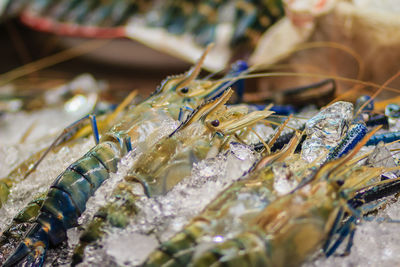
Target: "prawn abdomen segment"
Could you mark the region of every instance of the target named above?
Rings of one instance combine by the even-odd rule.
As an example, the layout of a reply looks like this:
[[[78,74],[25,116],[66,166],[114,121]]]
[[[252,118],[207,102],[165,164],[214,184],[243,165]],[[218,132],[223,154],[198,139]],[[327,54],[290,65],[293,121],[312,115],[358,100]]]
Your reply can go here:
[[[49,244],[56,245],[62,242],[66,239],[66,230],[77,225],[77,220],[86,208],[86,203],[89,198],[109,176],[110,172],[115,172],[117,169],[117,164],[121,156],[119,148],[119,144],[112,142],[104,142],[94,147],[80,159],[69,166],[66,171],[59,175],[49,190],[38,215],[36,222],[26,236],[23,242],[18,246],[16,250],[7,260],[3,266],[12,266],[18,264],[33,266],[41,266],[43,262]]]

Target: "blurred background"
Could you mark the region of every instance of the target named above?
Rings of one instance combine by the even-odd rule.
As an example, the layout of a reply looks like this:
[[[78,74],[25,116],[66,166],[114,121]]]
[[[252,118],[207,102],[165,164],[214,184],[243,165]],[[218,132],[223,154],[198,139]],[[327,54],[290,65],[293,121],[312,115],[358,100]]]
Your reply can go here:
[[[115,39],[99,40],[92,52],[88,52],[84,54],[24,76],[12,82],[22,90],[39,90],[64,83],[83,73],[91,73],[94,77],[107,81],[114,98],[118,101],[134,89],[139,89],[145,96],[155,89],[162,79],[169,75],[186,71],[192,64],[154,50],[132,40],[122,39]],[[86,43],[91,39],[67,37],[36,31],[22,24],[18,19],[14,18],[0,25],[0,53],[1,57],[0,72],[5,74],[17,68],[29,63]]]
[[[15,92],[33,92],[50,88],[62,84],[83,73],[90,73],[97,79],[106,81],[109,87],[104,93],[108,100],[117,103],[133,89],[138,89],[144,95],[149,95],[166,75],[184,73],[195,61],[208,43],[216,43],[215,53],[210,54],[205,65],[206,69],[222,74],[235,59],[244,59],[254,68],[253,72],[309,73],[323,75],[319,78],[308,75],[288,75],[246,80],[247,93],[271,93],[320,81],[326,76],[350,78],[382,84],[400,69],[400,34],[397,29],[400,25],[400,6],[397,1],[347,0],[306,1],[302,0],[234,1],[60,1],[56,4],[51,1],[19,1],[3,1],[3,18],[0,27],[0,74],[0,86],[12,85]],[[336,97],[355,87],[356,82],[344,82],[338,79]],[[374,88],[359,84],[357,90],[372,94]],[[25,65],[45,58],[45,66],[39,64]],[[355,94],[348,93],[344,98],[354,100]],[[400,88],[400,81],[394,81],[391,86]],[[281,25],[284,20],[289,21],[286,26]],[[52,58],[60,52],[62,57]]]

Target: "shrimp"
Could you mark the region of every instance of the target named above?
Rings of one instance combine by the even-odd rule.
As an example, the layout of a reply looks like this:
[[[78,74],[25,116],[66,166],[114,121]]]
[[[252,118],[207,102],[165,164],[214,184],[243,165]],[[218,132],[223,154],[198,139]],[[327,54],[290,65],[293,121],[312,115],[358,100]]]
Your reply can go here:
[[[77,220],[86,207],[86,202],[109,176],[117,170],[117,165],[121,158],[125,155],[145,137],[140,135],[142,130],[140,125],[152,119],[151,123],[161,126],[162,120],[158,116],[163,112],[172,116],[178,116],[177,101],[185,105],[192,105],[203,101],[203,98],[219,89],[220,82],[215,84],[208,81],[194,81],[200,71],[201,65],[208,51],[206,51],[197,65],[186,74],[167,78],[152,96],[131,110],[127,111],[117,123],[103,136],[98,144],[77,161],[73,163],[61,174],[57,178],[48,192],[35,223],[27,234],[24,242],[19,245],[14,254],[13,253],[3,265],[10,266],[20,262],[27,264],[43,264],[48,246],[60,244],[66,237],[66,229],[76,226]],[[199,119],[194,115],[191,120]],[[209,108],[209,105],[204,105],[204,108]],[[263,116],[257,115],[258,120]],[[221,91],[227,90],[224,86]],[[233,91],[229,91],[230,96]],[[267,116],[264,111],[263,115]]]
[[[356,166],[356,160],[346,164],[366,142],[374,132],[373,130],[361,141],[351,153],[339,159],[324,164],[309,183],[290,193],[279,197],[251,219],[244,231],[234,237],[220,243],[216,244],[202,252],[198,253],[193,259],[192,264],[196,266],[224,264],[236,264],[278,266],[298,266],[308,258],[319,248],[323,248],[328,256],[332,253],[330,244],[345,211],[349,213],[351,218],[350,222],[354,222],[355,218],[359,218],[360,214],[348,205],[347,201],[355,196],[359,190],[370,184],[382,174],[384,168],[376,168],[364,166]],[[343,232],[350,231],[354,224],[345,224],[346,228]]]
[[[168,241],[163,243],[156,251],[151,254],[144,265],[147,266],[156,266],[174,264],[182,265],[183,266],[189,264],[195,253],[197,247],[213,241],[220,242],[226,238],[231,237],[245,229],[247,224],[261,211],[279,196],[279,192],[274,189],[274,167],[285,162],[294,162],[299,160],[298,155],[293,155],[301,136],[297,134],[284,149],[272,155],[268,155],[262,160],[257,165],[247,176],[234,183],[225,190],[205,208],[203,212],[197,216],[180,232],[173,237]],[[290,171],[293,175],[290,179],[296,180],[294,177],[306,171],[301,167],[296,170]]]
[[[165,194],[184,178],[190,174],[194,164],[221,151],[225,150],[227,142],[235,133],[274,113],[268,110],[251,112],[247,114],[247,110],[240,113],[234,108],[228,108],[222,105],[232,96],[232,91],[227,91],[219,98],[201,106],[175,131],[155,144],[151,150],[145,152],[139,157],[123,182],[119,184],[113,193],[119,197],[113,199],[105,206],[100,209],[98,214],[81,237],[81,244],[76,248],[74,258],[74,265],[81,260],[84,248],[88,244],[100,238],[104,231],[106,225],[110,224],[115,227],[126,227],[129,218],[137,212],[137,208],[133,208],[136,196],[132,192],[131,183],[139,183],[143,188],[144,193],[149,197],[153,197]]]
[[[148,138],[152,132],[156,132],[163,127],[165,121],[170,120],[184,120],[184,115],[186,110],[190,111],[194,109],[203,101],[209,98],[217,96],[225,90],[230,83],[225,81],[200,80],[196,79],[199,74],[203,63],[208,53],[212,46],[209,46],[204,53],[197,64],[186,73],[184,74],[167,77],[150,97],[141,103],[135,106],[130,105],[128,109],[126,108],[130,103],[134,97],[134,93],[127,97],[128,101],[124,101],[116,111],[107,116],[103,117],[98,126],[101,133],[106,132],[103,137],[102,141],[113,140],[120,142],[128,135],[131,141],[131,145],[134,149],[139,143],[144,150],[152,145],[156,138]],[[82,120],[68,127],[53,143],[47,150],[40,151],[12,171],[6,178],[0,179],[0,206],[7,201],[10,188],[17,181],[24,180],[29,174],[35,170],[41,161],[53,147],[60,144],[64,140],[72,139],[72,140],[89,135],[89,127],[85,126],[75,134],[71,134],[71,130],[77,131],[75,124],[81,124],[85,122]],[[225,76],[234,79],[239,74],[247,70],[247,65],[244,61],[236,63],[232,66],[232,70]],[[19,179],[20,173],[24,173],[24,177]]]

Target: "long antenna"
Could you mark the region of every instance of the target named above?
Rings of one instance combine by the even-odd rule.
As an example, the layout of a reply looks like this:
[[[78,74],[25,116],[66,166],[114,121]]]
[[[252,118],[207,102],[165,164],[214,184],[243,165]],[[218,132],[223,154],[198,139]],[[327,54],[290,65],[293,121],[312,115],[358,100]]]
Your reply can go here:
[[[24,76],[43,69],[68,60],[75,58],[93,51],[109,43],[111,40],[95,40],[93,41],[89,41],[82,44],[63,51],[47,57],[37,60],[25,65],[5,73],[0,75],[0,86],[4,85],[14,80]]]

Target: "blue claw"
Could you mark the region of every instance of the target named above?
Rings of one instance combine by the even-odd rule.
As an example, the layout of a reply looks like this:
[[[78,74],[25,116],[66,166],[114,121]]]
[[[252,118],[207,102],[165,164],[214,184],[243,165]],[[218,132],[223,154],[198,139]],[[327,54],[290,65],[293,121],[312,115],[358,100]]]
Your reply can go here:
[[[27,235],[24,241],[20,243],[20,244],[15,251],[6,261],[3,265],[3,267],[20,266],[40,267],[43,266],[44,261],[47,249],[49,244],[48,235],[44,229],[38,224],[35,224],[31,229]]]

